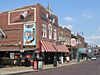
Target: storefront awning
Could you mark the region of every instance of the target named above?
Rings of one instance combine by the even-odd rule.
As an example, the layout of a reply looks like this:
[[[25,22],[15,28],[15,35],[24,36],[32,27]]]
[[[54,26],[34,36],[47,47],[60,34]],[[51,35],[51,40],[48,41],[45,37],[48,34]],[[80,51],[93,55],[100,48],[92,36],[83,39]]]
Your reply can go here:
[[[86,54],[87,53],[87,49],[85,48],[79,48],[79,52],[82,53]]]
[[[2,52],[6,51],[10,52],[8,51],[21,51],[17,48],[15,49],[9,48],[4,48],[6,49],[0,48],[1,53]]]
[[[54,46],[58,52],[69,52],[68,47],[67,49],[66,45],[54,45]]]
[[[45,41],[41,41],[41,47],[43,47],[44,51],[47,52],[57,52],[55,48],[54,48],[52,43]],[[43,51],[42,50],[42,52],[43,52]]]
[[[22,48],[24,49],[16,48],[0,48],[0,51],[18,51],[22,52],[27,51],[35,51],[39,49],[37,48]]]

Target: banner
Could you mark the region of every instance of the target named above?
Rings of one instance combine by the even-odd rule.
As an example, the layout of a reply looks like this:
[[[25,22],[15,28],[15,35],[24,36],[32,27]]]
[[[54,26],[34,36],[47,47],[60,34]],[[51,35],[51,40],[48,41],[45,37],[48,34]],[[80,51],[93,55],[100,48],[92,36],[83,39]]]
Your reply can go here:
[[[23,45],[36,45],[36,27],[35,23],[31,24],[24,24],[24,28],[23,37]]]

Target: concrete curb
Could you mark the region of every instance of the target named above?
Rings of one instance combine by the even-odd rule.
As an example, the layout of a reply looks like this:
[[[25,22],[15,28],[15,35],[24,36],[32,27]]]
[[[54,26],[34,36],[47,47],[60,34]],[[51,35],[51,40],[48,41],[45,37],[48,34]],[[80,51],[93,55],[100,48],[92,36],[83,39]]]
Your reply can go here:
[[[53,65],[51,65],[47,67],[43,68],[45,69],[36,70],[32,69],[28,70],[20,70],[11,72],[7,72],[7,71],[3,73],[0,74],[1,75],[9,75],[20,74],[32,72],[36,72],[41,71],[53,69],[61,67],[68,66],[76,64],[80,64],[77,62],[75,62],[71,61],[71,62],[58,65],[57,67],[53,67]],[[80,63],[83,62],[82,60]]]

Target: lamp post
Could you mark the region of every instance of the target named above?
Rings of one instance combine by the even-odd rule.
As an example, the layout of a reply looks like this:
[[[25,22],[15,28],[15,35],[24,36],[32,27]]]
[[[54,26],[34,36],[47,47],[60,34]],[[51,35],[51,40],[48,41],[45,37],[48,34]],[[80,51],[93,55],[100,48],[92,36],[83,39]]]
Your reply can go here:
[[[77,43],[76,38],[71,38],[71,59],[75,58],[74,57],[73,52],[74,51],[73,48],[74,47],[78,44]]]
[[[81,36],[79,34],[81,33],[77,33],[77,49],[78,47],[77,54],[77,62],[80,63],[80,54],[79,45],[81,44],[79,36]],[[81,34],[83,35],[83,31]]]
[[[79,45],[79,39],[77,42],[78,51],[77,49],[77,62],[80,63],[80,56]]]

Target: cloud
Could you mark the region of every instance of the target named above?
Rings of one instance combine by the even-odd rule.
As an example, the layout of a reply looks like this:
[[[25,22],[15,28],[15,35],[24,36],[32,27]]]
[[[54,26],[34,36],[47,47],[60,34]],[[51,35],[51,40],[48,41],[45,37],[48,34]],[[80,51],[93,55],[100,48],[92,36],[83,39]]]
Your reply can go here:
[[[85,41],[89,44],[93,44],[94,42],[91,40],[87,40]]]
[[[72,24],[71,26],[70,24],[65,27],[71,30],[72,30]]]
[[[83,14],[83,18],[84,17],[88,19],[92,19],[93,17],[93,15],[87,14]]]
[[[92,36],[92,39],[100,39],[100,36]]]
[[[100,36],[85,36],[85,41],[89,44],[100,44]]]
[[[74,19],[70,16],[68,16],[63,19],[68,22],[74,21],[72,20]]]

